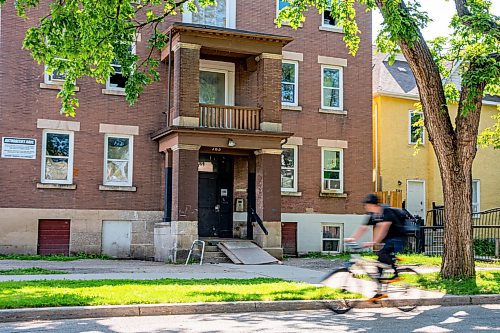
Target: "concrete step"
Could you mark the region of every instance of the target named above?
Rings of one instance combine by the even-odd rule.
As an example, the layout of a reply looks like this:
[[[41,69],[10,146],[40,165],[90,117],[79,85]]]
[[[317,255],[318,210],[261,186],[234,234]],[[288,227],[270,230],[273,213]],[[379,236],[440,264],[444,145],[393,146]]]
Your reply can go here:
[[[204,262],[207,263],[230,263],[231,261],[224,253],[220,251],[221,252],[205,252],[204,257]]]
[[[217,246],[211,245],[206,245],[205,248],[205,253],[210,252],[221,252],[219,248]]]

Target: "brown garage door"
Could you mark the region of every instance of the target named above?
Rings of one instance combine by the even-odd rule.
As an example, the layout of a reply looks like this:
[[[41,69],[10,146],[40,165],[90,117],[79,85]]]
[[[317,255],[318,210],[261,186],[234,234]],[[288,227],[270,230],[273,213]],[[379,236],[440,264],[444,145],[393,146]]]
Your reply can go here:
[[[39,220],[38,237],[38,254],[43,255],[58,254],[69,255],[70,231],[70,220]]]
[[[283,250],[285,255],[293,256],[297,256],[297,222],[287,222],[282,224],[282,244]]]

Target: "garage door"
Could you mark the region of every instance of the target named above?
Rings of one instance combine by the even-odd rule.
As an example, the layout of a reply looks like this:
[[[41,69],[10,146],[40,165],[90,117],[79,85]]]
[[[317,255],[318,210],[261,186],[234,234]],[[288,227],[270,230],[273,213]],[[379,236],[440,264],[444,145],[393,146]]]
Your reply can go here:
[[[297,222],[286,222],[281,223],[282,227],[282,245],[284,254],[290,256],[297,256]]]
[[[38,233],[38,254],[43,255],[58,254],[69,255],[70,233],[70,220],[39,220]]]

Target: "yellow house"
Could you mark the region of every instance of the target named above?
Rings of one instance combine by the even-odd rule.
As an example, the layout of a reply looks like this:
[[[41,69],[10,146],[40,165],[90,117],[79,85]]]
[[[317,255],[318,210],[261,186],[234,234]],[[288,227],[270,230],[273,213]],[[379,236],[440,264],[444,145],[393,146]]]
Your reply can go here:
[[[441,180],[436,158],[432,147],[425,132],[411,125],[420,118],[421,114],[415,111],[415,104],[419,99],[415,79],[408,64],[403,57],[398,57],[391,67],[385,54],[375,54],[373,61],[373,170],[374,191],[388,191],[401,190],[405,206],[411,213],[425,218],[426,212],[432,208],[433,204],[442,205],[443,201]],[[479,147],[473,167],[473,210],[477,212],[500,207],[500,150]],[[498,112],[496,107],[500,102],[500,97],[496,96],[484,99],[479,131],[494,124],[491,116]],[[455,84],[460,85],[460,79],[456,73],[451,79]],[[457,105],[451,105],[450,110],[456,114]],[[416,150],[417,141],[421,142]]]

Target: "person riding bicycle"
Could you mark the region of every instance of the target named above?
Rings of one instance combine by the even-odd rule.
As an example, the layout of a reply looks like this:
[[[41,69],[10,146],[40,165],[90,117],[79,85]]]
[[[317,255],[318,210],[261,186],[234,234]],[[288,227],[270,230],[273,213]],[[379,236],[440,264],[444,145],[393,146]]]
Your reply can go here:
[[[363,201],[365,209],[370,216],[368,222],[360,227],[351,237],[344,240],[347,242],[353,242],[360,238],[369,228],[369,226],[374,226],[374,234],[372,242],[363,243],[363,247],[369,247],[379,243],[384,243],[383,248],[378,251],[378,261],[391,266],[394,270],[394,275],[390,280],[398,279],[398,273],[395,265],[396,261],[395,255],[403,250],[406,240],[404,229],[400,219],[391,208],[379,204],[378,197],[374,194],[369,194]],[[383,268],[379,268],[380,276],[383,272]]]

